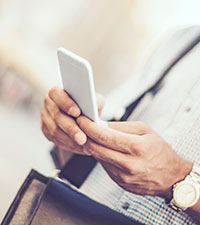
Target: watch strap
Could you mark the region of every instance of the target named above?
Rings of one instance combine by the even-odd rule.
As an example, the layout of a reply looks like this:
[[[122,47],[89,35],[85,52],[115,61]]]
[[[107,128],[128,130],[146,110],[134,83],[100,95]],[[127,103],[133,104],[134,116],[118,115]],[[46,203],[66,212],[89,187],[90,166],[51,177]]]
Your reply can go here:
[[[194,184],[195,186],[198,185],[200,191],[200,167],[199,167],[194,164],[192,170],[186,177],[183,181],[181,181],[173,185],[173,195],[174,193],[174,191],[178,184],[180,184],[182,182],[187,181]],[[174,198],[174,196],[173,196],[172,200],[169,202],[169,206],[175,210],[179,212],[181,211],[185,211],[188,207],[182,207],[177,204]],[[196,202],[193,203],[196,204]]]

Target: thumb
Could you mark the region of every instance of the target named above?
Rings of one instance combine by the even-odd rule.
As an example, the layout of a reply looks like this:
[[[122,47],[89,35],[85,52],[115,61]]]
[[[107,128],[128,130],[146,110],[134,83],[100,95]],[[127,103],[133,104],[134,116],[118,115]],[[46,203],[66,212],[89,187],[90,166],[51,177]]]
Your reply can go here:
[[[131,134],[142,135],[146,134],[148,132],[147,125],[145,123],[138,121],[127,121],[123,122],[119,121],[121,122],[108,122],[108,127],[115,130],[125,133]]]

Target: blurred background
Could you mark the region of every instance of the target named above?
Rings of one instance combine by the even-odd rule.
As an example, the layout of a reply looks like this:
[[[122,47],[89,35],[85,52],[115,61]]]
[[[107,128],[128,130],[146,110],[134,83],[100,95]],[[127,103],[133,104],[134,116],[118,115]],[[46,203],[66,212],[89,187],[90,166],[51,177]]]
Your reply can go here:
[[[0,0],[0,222],[6,212],[16,193],[30,169],[34,168],[49,176],[54,167],[48,152],[52,144],[45,139],[40,130],[40,113],[43,103],[43,99],[50,87],[60,84],[56,54],[57,47],[62,46],[89,60],[93,68],[96,90],[107,96],[122,83],[130,77],[144,63],[145,57],[164,35],[181,26],[200,24],[200,0],[194,0],[106,0]]]

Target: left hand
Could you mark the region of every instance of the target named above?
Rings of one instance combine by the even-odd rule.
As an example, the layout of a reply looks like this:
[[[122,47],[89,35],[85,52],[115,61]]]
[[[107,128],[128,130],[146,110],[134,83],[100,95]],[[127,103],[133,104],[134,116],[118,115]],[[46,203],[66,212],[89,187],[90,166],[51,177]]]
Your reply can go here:
[[[171,198],[171,193],[172,185],[179,181],[184,179],[188,175],[192,169],[193,163],[177,155],[170,145],[163,140],[160,136],[143,122],[108,122],[108,128],[101,126],[91,121],[82,115],[76,120],[80,127],[85,133],[89,137],[85,145],[85,149],[97,159],[103,166],[111,178],[120,186],[124,189],[133,193],[143,195],[157,195],[166,198]]]

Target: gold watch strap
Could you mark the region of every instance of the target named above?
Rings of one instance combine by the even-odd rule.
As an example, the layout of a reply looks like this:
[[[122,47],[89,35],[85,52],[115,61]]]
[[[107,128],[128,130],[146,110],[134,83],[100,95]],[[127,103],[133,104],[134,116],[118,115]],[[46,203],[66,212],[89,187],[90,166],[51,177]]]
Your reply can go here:
[[[199,186],[200,189],[200,167],[199,167],[195,165],[193,165],[192,171],[188,174],[184,180],[187,181],[191,181],[193,183],[197,183]],[[181,207],[177,205],[174,198],[174,195],[172,199],[169,203],[169,206],[174,209],[174,210],[179,212],[184,211],[188,208],[186,207]],[[174,184],[173,187],[173,192],[174,194],[174,189],[175,189],[177,184],[180,183],[179,181],[178,183]],[[182,182],[184,181],[180,181]]]

